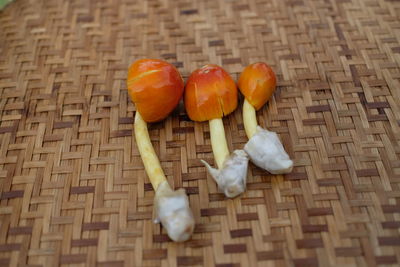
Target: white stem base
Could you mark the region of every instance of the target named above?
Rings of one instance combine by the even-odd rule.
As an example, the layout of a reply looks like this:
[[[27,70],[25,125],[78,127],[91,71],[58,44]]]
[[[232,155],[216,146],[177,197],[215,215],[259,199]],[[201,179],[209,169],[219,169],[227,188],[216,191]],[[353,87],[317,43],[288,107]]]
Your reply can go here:
[[[268,171],[273,174],[283,174],[291,172],[293,167],[293,161],[289,157],[279,139],[278,135],[274,132],[269,131],[257,126],[257,132],[249,140],[244,147],[244,149],[249,156],[252,162],[257,166]]]
[[[192,234],[194,229],[195,223],[193,215],[189,205],[189,201],[184,189],[181,189],[174,191],[170,188],[169,184],[165,181],[160,184],[156,192],[154,200],[154,222],[157,223],[161,222],[161,223],[166,230],[171,239],[176,242],[182,242],[188,240]]]
[[[243,106],[243,119],[245,130],[249,140],[245,146],[244,149],[249,156],[251,161],[257,166],[273,174],[282,174],[291,172],[293,167],[293,161],[289,157],[285,150],[276,133],[263,129],[257,125],[256,111],[252,105],[245,99]]]
[[[202,160],[201,161],[206,167],[210,175],[211,175],[218,185],[219,190],[224,193],[226,197],[230,198],[234,198],[242,193],[246,190],[246,186],[248,163],[249,159],[246,153],[242,150],[235,150],[225,161],[222,168],[216,169],[210,166],[206,161]]]
[[[231,198],[238,196],[246,190],[246,183],[248,163],[248,158],[246,154],[243,150],[236,150],[230,155],[225,137],[225,133],[222,119],[214,119],[209,121],[211,141],[215,160],[219,169],[212,168],[207,162],[202,160],[202,162],[206,167],[209,173],[217,183],[220,191],[224,193],[226,197]]]

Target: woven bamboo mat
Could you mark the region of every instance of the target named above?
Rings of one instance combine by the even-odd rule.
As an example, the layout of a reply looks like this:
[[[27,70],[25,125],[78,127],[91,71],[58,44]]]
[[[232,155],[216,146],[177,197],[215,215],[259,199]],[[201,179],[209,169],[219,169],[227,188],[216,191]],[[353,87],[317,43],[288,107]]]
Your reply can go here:
[[[160,0],[140,1],[126,0],[78,1],[44,0],[40,1],[16,0],[0,13],[0,266],[55,266],[59,265],[116,266],[360,266],[399,265],[400,258],[400,2],[392,0],[230,0],[220,1]],[[193,238],[182,245],[170,242],[162,228],[152,223],[152,202],[154,194],[141,162],[132,132],[134,109],[127,96],[125,81],[128,64],[142,57],[161,58],[175,64],[186,78],[191,71],[208,62],[222,65],[236,78],[244,66],[254,61],[266,61],[277,71],[280,86],[271,102],[257,113],[261,125],[279,133],[295,164],[294,172],[285,176],[273,176],[250,165],[247,194],[233,200],[225,200],[199,162],[200,157],[212,160],[208,123],[191,123],[180,106],[166,121],[151,125],[150,134],[169,181],[175,188],[184,187],[189,194],[197,225]],[[230,149],[241,148],[246,140],[240,108],[224,120]]]

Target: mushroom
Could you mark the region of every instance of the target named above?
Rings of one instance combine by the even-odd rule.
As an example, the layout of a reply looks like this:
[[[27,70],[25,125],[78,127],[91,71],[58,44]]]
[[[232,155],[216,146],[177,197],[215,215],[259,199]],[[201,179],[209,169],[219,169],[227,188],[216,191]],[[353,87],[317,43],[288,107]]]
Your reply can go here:
[[[130,66],[127,81],[128,92],[136,107],[136,113],[134,123],[134,129],[137,145],[147,174],[155,191],[154,204],[154,222],[162,224],[171,239],[178,242],[188,240],[193,232],[194,228],[194,219],[185,190],[181,189],[174,191],[169,185],[161,166],[158,158],[151,143],[146,123],[159,121],[168,116],[171,111],[175,108],[182,96],[184,87],[184,83],[177,69],[172,65],[164,61],[155,59],[143,59],[135,62]]]
[[[256,110],[258,110],[270,99],[276,88],[276,77],[272,69],[266,63],[259,63],[251,64],[244,69],[239,78],[238,85],[240,90],[245,97],[243,108],[243,118],[246,134],[249,139],[244,148],[253,163],[257,166],[273,174],[282,174],[291,172],[293,166],[293,162],[289,157],[279,139],[278,135],[274,132],[269,131],[258,126],[256,115]]]
[[[228,115],[236,109],[237,105],[237,88],[235,83],[228,73],[218,65],[208,64],[193,72],[190,76],[185,87],[184,100],[187,113],[191,120],[196,121],[209,121],[210,132],[212,149],[218,169],[212,167],[204,160],[201,161],[206,167],[209,173],[217,183],[220,190],[229,198],[235,197],[245,191],[248,162],[248,158],[246,154],[243,150],[236,150],[230,155],[227,145],[222,117]]]

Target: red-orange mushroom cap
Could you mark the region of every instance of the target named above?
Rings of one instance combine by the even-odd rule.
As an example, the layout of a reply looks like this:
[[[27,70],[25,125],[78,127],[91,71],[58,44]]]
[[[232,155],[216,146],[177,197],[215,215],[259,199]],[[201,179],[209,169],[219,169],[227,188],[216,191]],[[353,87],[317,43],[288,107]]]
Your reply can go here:
[[[181,76],[176,68],[171,64],[162,60],[156,59],[141,59],[133,63],[129,68],[127,82],[128,92],[132,101],[134,102],[137,110],[146,122],[154,122],[159,121],[167,117],[172,110],[176,107],[183,94],[184,84]]]
[[[260,62],[258,63],[254,63],[247,66],[240,75],[238,83],[239,89],[249,103],[254,106],[255,109],[258,110],[270,99],[275,90],[276,86],[276,76],[271,67],[264,63]]]
[[[208,64],[194,71],[190,76],[185,87],[184,100],[187,113],[191,120],[196,121],[203,121],[220,118],[231,113],[236,109],[238,100],[237,93],[237,88],[235,82],[231,77],[224,69],[217,65],[212,64]]]

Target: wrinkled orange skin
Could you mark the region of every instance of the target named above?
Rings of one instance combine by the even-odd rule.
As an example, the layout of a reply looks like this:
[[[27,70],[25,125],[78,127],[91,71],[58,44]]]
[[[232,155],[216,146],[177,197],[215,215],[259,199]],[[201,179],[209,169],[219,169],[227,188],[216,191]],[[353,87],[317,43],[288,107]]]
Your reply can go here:
[[[178,71],[174,66],[164,61],[156,59],[142,59],[134,62],[129,68],[127,82],[128,92],[132,101],[134,102],[137,110],[146,122],[155,122],[164,119],[177,105],[182,96],[184,87],[183,80]]]
[[[236,85],[234,81],[228,73],[224,69],[217,65],[212,64],[208,64],[199,69],[195,70],[190,76],[185,87],[184,100],[187,113],[191,120],[196,121],[204,121],[224,117],[222,116],[227,115],[236,109],[238,100],[238,94]]]
[[[254,106],[256,110],[259,110],[271,97],[275,90],[276,86],[276,78],[275,74],[271,68],[266,64],[261,62],[248,65],[241,74],[239,78],[238,85],[241,92],[244,95],[248,102]]]

